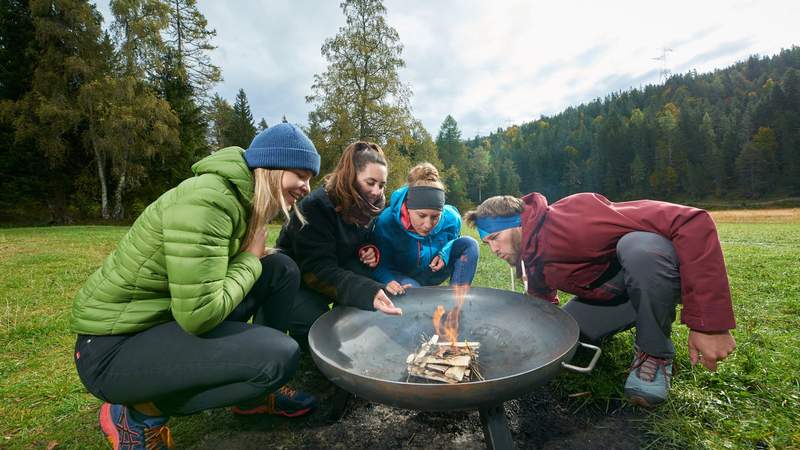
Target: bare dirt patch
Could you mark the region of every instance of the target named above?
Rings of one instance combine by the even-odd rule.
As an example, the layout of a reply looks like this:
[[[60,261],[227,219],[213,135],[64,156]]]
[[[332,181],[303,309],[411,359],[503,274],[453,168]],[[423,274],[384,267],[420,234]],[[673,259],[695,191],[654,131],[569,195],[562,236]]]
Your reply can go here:
[[[350,400],[344,417],[337,422],[330,422],[328,417],[336,387],[324,380],[325,388],[314,391],[320,399],[320,409],[305,417],[296,419],[283,419],[271,417],[257,417],[235,418],[224,412],[214,412],[220,414],[219,427],[211,430],[190,448],[199,449],[244,449],[267,448],[292,449],[354,449],[399,448],[428,449],[455,448],[462,450],[487,448],[478,411],[427,412],[398,409],[356,398]],[[548,387],[542,387],[522,398],[505,403],[506,415],[516,449],[569,449],[573,448],[636,449],[642,446],[643,434],[637,427],[643,416],[639,410],[621,405],[612,405],[607,412],[589,408],[578,408],[568,400],[556,398]]]

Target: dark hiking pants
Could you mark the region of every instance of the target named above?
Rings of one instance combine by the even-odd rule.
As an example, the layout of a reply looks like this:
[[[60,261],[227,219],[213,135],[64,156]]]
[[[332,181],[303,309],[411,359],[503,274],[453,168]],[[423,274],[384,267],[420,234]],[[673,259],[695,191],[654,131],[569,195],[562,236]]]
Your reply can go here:
[[[266,396],[286,382],[294,372],[298,364],[299,352],[297,343],[286,334],[288,314],[299,285],[299,272],[293,260],[285,255],[278,253],[262,258],[262,274],[246,297],[224,321],[211,331],[198,336],[187,333],[174,320],[134,334],[100,336],[78,335],[74,357],[79,375],[86,388],[97,397],[110,403],[130,405],[152,401],[165,415],[185,415],[208,409],[235,405]],[[255,315],[254,324],[245,323]]]
[[[579,325],[582,339],[595,343],[601,343],[618,332],[636,327],[635,343],[639,350],[659,358],[672,358],[676,352],[671,340],[671,329],[681,292],[678,259],[671,241],[658,234],[645,232],[631,232],[622,237],[617,244],[618,272],[608,281],[624,288],[624,293],[611,301],[597,301],[585,300],[575,297],[564,306],[565,310],[573,316]]]
[[[345,302],[340,302],[322,294],[306,285],[305,283],[301,283],[294,301],[291,306],[287,321],[289,334],[293,337],[304,350],[308,350],[308,333],[312,325],[321,315],[330,310],[332,304],[348,304]],[[362,263],[357,259],[353,258],[344,264],[341,268],[348,270],[365,277],[371,278],[372,270]]]

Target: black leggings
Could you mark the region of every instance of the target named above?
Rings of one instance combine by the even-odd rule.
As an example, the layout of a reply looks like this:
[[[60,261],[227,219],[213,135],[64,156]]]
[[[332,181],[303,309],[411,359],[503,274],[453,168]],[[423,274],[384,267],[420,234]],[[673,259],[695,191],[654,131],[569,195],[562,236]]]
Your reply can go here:
[[[130,405],[152,401],[165,415],[185,415],[208,409],[230,406],[264,397],[287,381],[296,369],[299,357],[298,343],[286,335],[286,321],[299,285],[299,272],[294,261],[285,255],[277,253],[262,258],[262,275],[240,305],[216,328],[200,336],[188,334],[174,321],[161,324],[135,334],[102,336],[78,335],[74,357],[78,373],[82,382],[93,395],[110,403]],[[255,325],[245,323],[255,314]]]
[[[309,287],[305,283],[301,283],[297,292],[297,294],[288,311],[286,322],[289,334],[299,343],[302,349],[307,351],[309,349],[308,340],[308,334],[313,323],[323,314],[330,311],[330,304],[339,305],[335,298],[330,298]],[[372,272],[363,264],[357,259],[352,258],[340,266],[345,270],[348,270],[365,277],[371,278]]]

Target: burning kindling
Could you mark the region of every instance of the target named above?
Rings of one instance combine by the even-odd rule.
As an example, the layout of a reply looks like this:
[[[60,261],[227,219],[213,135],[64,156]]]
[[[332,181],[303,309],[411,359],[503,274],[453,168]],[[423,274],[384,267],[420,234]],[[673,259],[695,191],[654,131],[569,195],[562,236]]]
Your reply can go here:
[[[450,342],[438,342],[440,336],[434,335],[431,339],[423,343],[417,352],[410,354],[406,360],[409,376],[453,384],[463,382],[483,380],[478,368],[477,359],[480,342],[457,342],[454,347]]]
[[[442,305],[438,305],[433,315],[433,326],[436,334],[429,340],[424,340],[415,353],[410,354],[406,360],[409,376],[444,382],[452,384],[461,382],[483,380],[478,368],[477,359],[480,342],[458,342],[458,333],[460,313],[466,295],[469,289],[469,285],[455,286],[455,307],[445,315],[445,310]],[[447,342],[439,342],[440,337],[445,338]],[[444,324],[441,323],[444,316]]]

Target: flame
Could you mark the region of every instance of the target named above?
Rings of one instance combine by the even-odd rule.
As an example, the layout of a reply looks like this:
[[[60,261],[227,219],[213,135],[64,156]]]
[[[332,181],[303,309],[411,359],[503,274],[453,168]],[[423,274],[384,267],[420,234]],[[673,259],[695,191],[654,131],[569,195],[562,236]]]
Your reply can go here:
[[[443,329],[441,323],[445,310],[443,305],[438,305],[433,316],[433,324],[435,332],[439,336],[448,340],[451,346],[450,350],[454,353],[458,351],[456,344],[458,340],[460,315],[464,300],[470,289],[470,285],[467,284],[463,285],[457,285],[453,286],[454,290],[454,307],[445,314]]]
[[[439,336],[444,336],[441,328],[441,319],[445,312],[444,305],[438,305],[434,313],[433,318],[433,323],[435,334]]]

